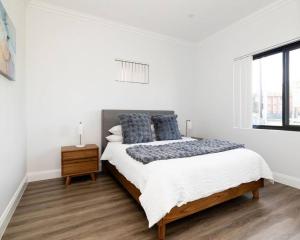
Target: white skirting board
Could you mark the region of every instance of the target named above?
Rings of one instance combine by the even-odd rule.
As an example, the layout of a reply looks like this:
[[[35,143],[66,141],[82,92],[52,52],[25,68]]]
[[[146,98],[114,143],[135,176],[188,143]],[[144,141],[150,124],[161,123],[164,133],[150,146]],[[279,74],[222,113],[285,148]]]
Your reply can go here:
[[[61,169],[55,169],[53,170],[42,171],[34,172],[28,172],[27,176],[28,180],[28,182],[32,182],[36,181],[47,180],[57,178],[61,178]],[[100,172],[101,170],[101,165],[100,163],[99,170]]]
[[[7,227],[14,212],[17,207],[22,196],[26,188],[27,184],[27,176],[25,176],[21,182],[18,188],[14,194],[6,208],[3,213],[0,217],[0,239],[1,239]]]
[[[300,189],[300,178],[298,178],[291,176],[276,172],[273,172],[274,177],[275,181],[276,182],[293,187],[299,189]]]
[[[61,177],[61,171],[60,169],[57,169],[53,170],[44,171],[34,172],[29,172],[27,175],[28,182],[32,182],[37,181],[52,179]],[[275,181],[276,182],[293,187],[300,189],[300,178],[298,178],[280,173],[276,172],[273,172],[274,177]]]
[[[50,179],[59,178],[61,177],[61,171],[60,169],[56,169],[54,170],[43,171],[35,172],[30,172],[27,174],[28,180],[28,182],[38,181]]]

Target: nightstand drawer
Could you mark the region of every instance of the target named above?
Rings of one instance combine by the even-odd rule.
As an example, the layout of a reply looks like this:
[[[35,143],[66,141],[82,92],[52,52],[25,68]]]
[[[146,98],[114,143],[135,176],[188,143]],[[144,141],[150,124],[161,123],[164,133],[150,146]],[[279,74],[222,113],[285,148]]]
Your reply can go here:
[[[64,152],[62,157],[64,161],[69,160],[77,159],[88,158],[97,157],[98,155],[98,149],[93,149],[89,150],[81,151],[68,152]]]
[[[98,170],[98,161],[95,157],[91,159],[74,160],[63,164],[63,170],[62,175],[64,176],[69,175],[73,175],[86,173],[91,172],[97,172]]]

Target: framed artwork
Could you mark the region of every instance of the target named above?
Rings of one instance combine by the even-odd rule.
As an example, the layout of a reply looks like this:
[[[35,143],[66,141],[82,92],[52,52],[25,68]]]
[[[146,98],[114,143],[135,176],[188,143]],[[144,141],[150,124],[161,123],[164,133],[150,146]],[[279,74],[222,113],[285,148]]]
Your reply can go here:
[[[145,84],[149,84],[149,64],[135,62],[133,61],[129,61],[125,60],[115,59],[115,61],[117,69],[117,81],[120,82],[138,83]]]
[[[0,74],[10,80],[15,80],[15,76],[16,56],[16,31],[14,26],[5,9],[1,0],[0,1]]]

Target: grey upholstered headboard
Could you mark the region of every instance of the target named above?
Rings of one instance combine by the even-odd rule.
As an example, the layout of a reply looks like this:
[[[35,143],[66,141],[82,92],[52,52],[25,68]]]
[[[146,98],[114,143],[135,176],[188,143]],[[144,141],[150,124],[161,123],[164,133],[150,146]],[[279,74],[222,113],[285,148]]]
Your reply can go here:
[[[151,110],[102,110],[102,118],[101,136],[101,152],[103,152],[107,144],[107,141],[105,137],[109,135],[109,134],[108,130],[114,126],[118,125],[120,124],[118,115],[126,113],[149,113],[152,117],[152,115],[163,114],[173,114],[174,112],[175,111],[171,111]]]

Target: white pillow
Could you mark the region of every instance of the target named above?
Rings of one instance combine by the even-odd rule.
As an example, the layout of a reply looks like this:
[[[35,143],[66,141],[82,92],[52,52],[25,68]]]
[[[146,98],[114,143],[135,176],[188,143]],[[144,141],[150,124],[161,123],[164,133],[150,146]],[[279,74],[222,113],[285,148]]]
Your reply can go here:
[[[119,135],[110,135],[105,138],[110,142],[123,142],[123,137]]]
[[[121,125],[116,125],[118,126],[115,126],[108,130],[108,131],[114,135],[122,136],[122,129]],[[151,130],[153,134],[155,130],[154,131],[154,126],[155,125],[151,124]]]
[[[121,125],[116,125],[118,126],[115,126],[110,129],[109,128],[109,132],[113,134],[114,135],[122,136],[122,129]]]

